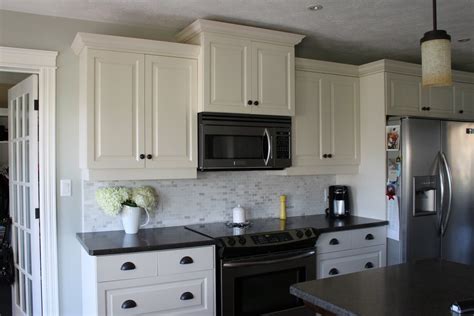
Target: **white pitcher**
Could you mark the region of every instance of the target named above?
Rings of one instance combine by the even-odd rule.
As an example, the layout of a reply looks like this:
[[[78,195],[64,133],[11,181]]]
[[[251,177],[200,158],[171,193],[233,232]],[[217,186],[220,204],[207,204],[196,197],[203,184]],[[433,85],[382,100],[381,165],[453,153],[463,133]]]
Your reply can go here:
[[[121,212],[122,223],[126,234],[137,234],[139,228],[143,227],[149,223],[150,217],[149,212],[145,209],[146,214],[147,218],[145,223],[141,225],[139,224],[141,213],[142,208],[138,207],[133,207],[124,205]]]

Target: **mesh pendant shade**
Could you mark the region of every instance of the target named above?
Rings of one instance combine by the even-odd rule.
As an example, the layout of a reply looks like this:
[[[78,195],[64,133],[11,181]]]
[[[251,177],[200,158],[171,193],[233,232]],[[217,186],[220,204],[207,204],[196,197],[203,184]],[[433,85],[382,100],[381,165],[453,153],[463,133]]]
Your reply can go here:
[[[448,86],[452,84],[451,57],[451,44],[449,39],[443,38],[439,39],[433,39],[425,41],[421,43],[422,71],[422,82],[423,86]]]

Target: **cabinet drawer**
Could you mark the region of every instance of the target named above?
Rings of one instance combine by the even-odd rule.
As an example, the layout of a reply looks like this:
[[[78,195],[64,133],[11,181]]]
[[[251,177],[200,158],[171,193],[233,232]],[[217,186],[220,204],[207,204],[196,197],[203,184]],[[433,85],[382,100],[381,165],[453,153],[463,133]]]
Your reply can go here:
[[[158,271],[159,275],[163,275],[176,274],[196,271],[209,270],[214,268],[214,247],[209,246],[207,247],[188,248],[166,251],[160,251],[158,254]]]
[[[117,255],[97,256],[97,281],[99,282],[121,280],[140,278],[153,276],[157,276],[157,256],[156,252],[148,252],[144,253],[126,254]]]
[[[317,278],[319,279],[357,272],[385,266],[385,256],[386,258],[385,246],[377,246],[365,248],[362,250],[351,250],[335,253],[322,254],[318,259],[317,268]]]
[[[318,239],[316,243],[317,251],[319,253],[325,253],[346,250],[351,248],[351,240],[350,231],[340,231],[342,232],[325,233],[321,235]]]
[[[107,315],[113,316],[126,315],[140,315],[152,313],[155,315],[212,315],[212,308],[207,300],[208,282],[208,278],[198,278],[196,279],[166,283],[110,290],[106,291],[106,301]]]
[[[386,242],[386,226],[382,226],[378,227],[374,227],[365,229],[358,229],[352,231],[352,248],[359,248],[385,244]]]

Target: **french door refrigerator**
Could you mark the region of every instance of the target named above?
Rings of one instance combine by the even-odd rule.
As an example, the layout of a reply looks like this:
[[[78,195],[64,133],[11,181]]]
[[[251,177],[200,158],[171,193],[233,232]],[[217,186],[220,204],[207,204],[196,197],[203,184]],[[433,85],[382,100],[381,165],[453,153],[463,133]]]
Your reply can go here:
[[[399,120],[389,119],[388,125],[400,125],[399,151],[389,151],[387,165],[398,163],[397,196],[399,203],[399,241],[389,240],[388,247],[389,264],[436,257],[457,262],[474,265],[474,123],[421,119],[404,118]]]

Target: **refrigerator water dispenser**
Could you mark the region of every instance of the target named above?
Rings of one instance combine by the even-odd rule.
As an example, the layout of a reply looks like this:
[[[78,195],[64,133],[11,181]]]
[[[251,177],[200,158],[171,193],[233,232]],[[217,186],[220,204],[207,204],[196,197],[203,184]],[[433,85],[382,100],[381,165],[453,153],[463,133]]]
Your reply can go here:
[[[414,176],[413,179],[414,199],[413,216],[436,215],[437,186],[436,176]]]

